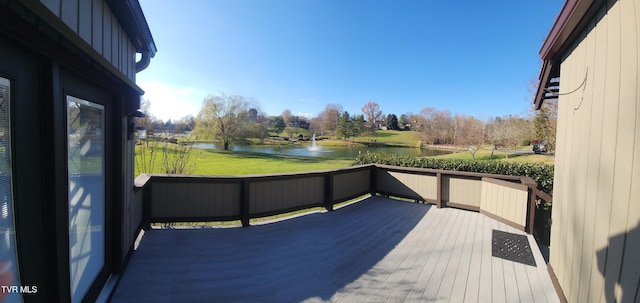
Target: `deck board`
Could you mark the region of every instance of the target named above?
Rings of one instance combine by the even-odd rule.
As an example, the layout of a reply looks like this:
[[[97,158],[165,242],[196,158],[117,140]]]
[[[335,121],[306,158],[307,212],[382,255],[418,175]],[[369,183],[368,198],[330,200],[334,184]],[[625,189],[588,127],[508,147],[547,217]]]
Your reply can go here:
[[[318,213],[246,228],[154,229],[146,232],[137,251],[133,255],[111,302],[258,302],[450,302],[507,302],[514,301],[558,302],[537,245],[532,247],[538,264],[534,267],[491,257],[491,233],[493,229],[523,234],[514,229],[478,213],[450,208],[439,209],[431,205],[397,201],[381,197],[372,197],[329,213]]]

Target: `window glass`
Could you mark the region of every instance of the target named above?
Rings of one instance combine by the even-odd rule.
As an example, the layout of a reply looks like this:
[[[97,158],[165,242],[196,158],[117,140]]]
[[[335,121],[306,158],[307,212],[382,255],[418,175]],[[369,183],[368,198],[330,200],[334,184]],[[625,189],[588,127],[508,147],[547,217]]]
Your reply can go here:
[[[19,277],[14,216],[13,181],[12,172],[10,107],[11,103],[11,84],[10,80],[0,77],[0,288],[0,302],[20,302],[22,301],[19,291],[20,282]]]
[[[69,240],[70,262],[70,281],[72,302],[80,302],[97,276],[104,266],[105,218],[105,208],[104,197],[105,187],[104,164],[104,106],[71,96],[67,96],[68,168],[69,196]]]

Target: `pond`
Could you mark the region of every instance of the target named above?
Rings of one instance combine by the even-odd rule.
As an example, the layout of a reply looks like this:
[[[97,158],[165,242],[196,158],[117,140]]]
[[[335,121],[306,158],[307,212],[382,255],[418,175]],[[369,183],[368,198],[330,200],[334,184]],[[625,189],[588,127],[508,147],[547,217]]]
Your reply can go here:
[[[426,156],[431,156],[452,153],[449,151],[431,149],[423,149],[403,147],[364,147],[360,146],[356,147],[322,147],[312,148],[305,146],[300,146],[284,144],[280,146],[276,145],[234,145],[229,148],[233,151],[242,151],[269,154],[275,154],[295,156],[325,157],[348,158],[356,158],[359,153],[377,153],[398,154],[417,157]],[[222,146],[211,143],[194,143],[193,147],[205,149],[222,149]]]

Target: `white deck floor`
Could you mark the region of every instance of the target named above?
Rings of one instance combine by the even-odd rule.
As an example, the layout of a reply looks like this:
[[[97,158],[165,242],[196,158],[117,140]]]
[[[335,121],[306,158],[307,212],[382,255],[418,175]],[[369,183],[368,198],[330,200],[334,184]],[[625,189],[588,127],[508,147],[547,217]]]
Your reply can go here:
[[[547,272],[545,263],[533,238],[528,236],[536,258],[537,268],[491,256],[491,241],[492,229],[524,234],[506,225],[475,212],[393,200],[380,197],[370,197],[360,202],[329,213],[317,213],[283,221],[246,228],[156,229],[146,232],[137,251],[133,255],[111,302],[407,302],[559,302]]]

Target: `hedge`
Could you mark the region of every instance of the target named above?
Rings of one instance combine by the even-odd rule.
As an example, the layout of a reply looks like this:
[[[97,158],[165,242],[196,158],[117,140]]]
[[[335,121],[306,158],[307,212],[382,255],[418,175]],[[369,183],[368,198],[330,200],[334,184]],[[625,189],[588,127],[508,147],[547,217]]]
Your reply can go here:
[[[477,161],[458,159],[440,159],[434,158],[412,157],[404,155],[392,154],[370,153],[366,152],[359,155],[352,165],[379,164],[406,167],[423,168],[445,170],[495,174],[518,176],[526,176],[532,178],[537,184],[538,189],[551,195],[553,191],[554,165],[536,163],[503,162],[495,161]]]

